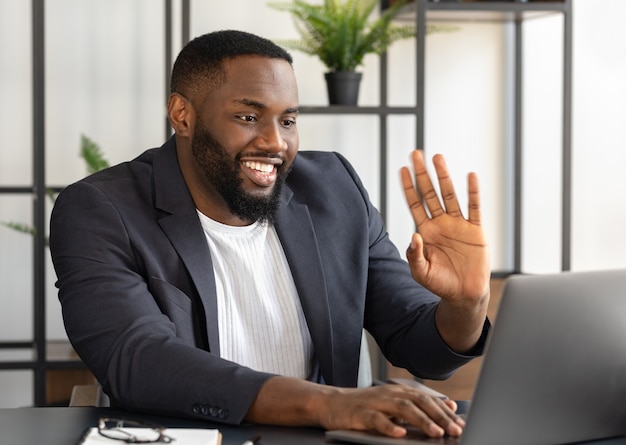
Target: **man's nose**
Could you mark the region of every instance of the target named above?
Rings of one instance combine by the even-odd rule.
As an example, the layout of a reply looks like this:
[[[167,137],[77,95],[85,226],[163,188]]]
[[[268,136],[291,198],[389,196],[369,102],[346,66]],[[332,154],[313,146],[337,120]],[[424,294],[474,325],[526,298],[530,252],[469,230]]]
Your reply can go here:
[[[275,123],[264,125],[261,133],[257,138],[255,142],[256,147],[264,151],[276,153],[288,150],[288,145],[282,133],[282,129],[279,124]]]

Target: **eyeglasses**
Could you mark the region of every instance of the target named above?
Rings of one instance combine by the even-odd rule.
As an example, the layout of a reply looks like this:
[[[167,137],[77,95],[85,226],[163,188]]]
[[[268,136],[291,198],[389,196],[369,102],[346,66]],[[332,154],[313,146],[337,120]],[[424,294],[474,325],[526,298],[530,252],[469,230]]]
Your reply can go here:
[[[98,424],[98,433],[103,436],[109,439],[121,441],[127,443],[172,443],[175,439],[164,434],[165,428],[161,426],[138,421],[110,418],[100,418]]]

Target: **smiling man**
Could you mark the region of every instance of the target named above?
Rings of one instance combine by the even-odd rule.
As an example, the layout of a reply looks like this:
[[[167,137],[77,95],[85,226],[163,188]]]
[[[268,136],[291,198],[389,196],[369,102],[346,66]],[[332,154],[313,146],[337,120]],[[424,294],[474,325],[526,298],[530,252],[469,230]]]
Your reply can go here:
[[[464,426],[453,404],[398,384],[356,389],[362,331],[368,329],[390,362],[424,378],[445,378],[482,351],[489,324],[485,317],[489,294],[489,255],[480,221],[479,189],[475,175],[469,174],[469,214],[463,218],[442,156],[433,158],[444,202],[438,198],[419,151],[413,153],[414,177],[405,167],[401,175],[409,208],[419,229],[410,242],[405,262],[388,238],[383,223],[351,165],[339,153],[298,152],[298,93],[290,55],[266,39],[239,31],[221,31],[200,36],[184,47],[174,65],[167,111],[175,135],[160,148],[148,150],[135,159],[93,175],[66,188],[57,199],[51,220],[50,244],[67,333],[76,350],[116,405],[129,409],[237,424],[246,421],[283,425],[314,425],[335,429],[371,429],[396,438],[406,433],[393,419],[402,419],[433,436],[460,435]]]
[[[168,113],[177,135],[191,141],[191,151],[187,144],[179,144],[177,152],[183,174],[188,184],[198,184],[190,190],[197,207],[202,213],[221,223],[238,226],[261,220],[272,220],[277,210],[281,187],[298,151],[298,133],[296,127],[298,100],[296,83],[291,65],[282,59],[256,56],[226,59],[218,69],[227,80],[220,88],[213,88],[194,97],[192,87],[179,78],[183,76],[175,67],[172,78],[172,93],[168,105]]]

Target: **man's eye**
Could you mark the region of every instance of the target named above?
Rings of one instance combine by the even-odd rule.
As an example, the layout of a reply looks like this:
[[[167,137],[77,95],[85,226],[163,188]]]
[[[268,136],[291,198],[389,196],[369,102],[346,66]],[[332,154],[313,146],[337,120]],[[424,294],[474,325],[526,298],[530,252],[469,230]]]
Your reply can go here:
[[[255,116],[249,115],[241,115],[243,116],[238,116],[240,120],[247,122],[255,122],[256,120]]]
[[[283,122],[283,126],[286,127],[290,127],[295,125],[296,123],[295,119],[285,119]]]

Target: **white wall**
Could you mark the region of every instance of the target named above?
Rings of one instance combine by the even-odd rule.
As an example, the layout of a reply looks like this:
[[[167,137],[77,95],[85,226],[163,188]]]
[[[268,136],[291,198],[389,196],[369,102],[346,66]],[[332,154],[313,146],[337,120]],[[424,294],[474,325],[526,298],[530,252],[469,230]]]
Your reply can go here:
[[[572,227],[572,270],[585,270],[626,267],[626,234],[622,228],[626,222],[626,206],[620,196],[626,188],[626,176],[622,173],[626,160],[626,134],[622,130],[626,117],[622,104],[626,98],[626,87],[622,79],[626,76],[626,40],[620,18],[626,11],[626,3],[619,0],[574,0],[573,75],[573,113],[572,150],[573,154]],[[548,20],[529,22],[526,43],[530,63],[525,74],[529,85],[533,87],[533,93],[526,95],[527,104],[525,140],[525,172],[523,270],[530,272],[558,271],[560,266],[560,215],[561,197],[560,150],[561,135],[550,128],[560,125],[559,94],[560,68],[558,56],[560,50],[558,44],[562,25],[557,16]]]
[[[626,230],[626,205],[622,196],[626,188],[626,176],[623,169],[626,164],[626,140],[624,103],[626,99],[626,31],[621,20],[626,11],[626,4],[621,0],[585,1],[578,0],[574,26],[576,31],[574,42],[574,102],[573,106],[574,184],[572,252],[573,269],[595,269],[626,267]]]
[[[80,134],[85,134],[99,142],[111,162],[118,163],[162,142],[165,130],[165,97],[162,41],[164,16],[162,3],[149,0],[46,0],[46,117],[47,181],[60,186],[85,176],[84,166],[78,155]],[[508,90],[510,28],[498,24],[464,24],[454,33],[427,36],[426,153],[443,152],[447,157],[460,194],[464,196],[466,172],[477,171],[481,178],[485,221],[493,251],[493,270],[505,271],[511,269],[511,188],[509,100]],[[575,270],[625,267],[626,208],[617,195],[626,188],[626,175],[621,174],[626,156],[626,136],[623,131],[626,67],[626,33],[618,21],[626,12],[626,3],[620,0],[574,0],[573,183],[573,220],[572,265]],[[560,61],[562,20],[557,16],[530,21],[525,25],[526,69],[524,170],[523,271],[548,272],[560,269]],[[30,41],[30,2],[0,1],[0,186],[27,185],[31,182],[32,111]],[[301,149],[337,150],[347,155],[362,176],[374,202],[379,203],[378,181],[377,118],[365,116],[300,116]],[[0,342],[31,339],[31,239],[0,226]],[[247,30],[275,40],[297,36],[288,15],[268,8],[262,0],[240,0],[236,3],[193,0],[192,5],[192,36],[226,27]],[[403,252],[413,227],[398,184],[397,171],[414,147],[414,120],[408,116],[391,118],[388,199],[389,232]],[[393,105],[414,105],[414,43],[402,41],[390,50],[390,99]],[[325,105],[323,66],[316,60],[294,52],[302,105]],[[29,373],[0,372],[0,406],[16,406],[30,402],[30,389],[14,382],[30,382]],[[32,215],[30,197],[0,195],[0,221],[29,221]],[[360,104],[375,105],[378,99],[378,63],[375,57],[366,58]],[[53,271],[48,264],[48,336],[65,339],[55,292]]]

